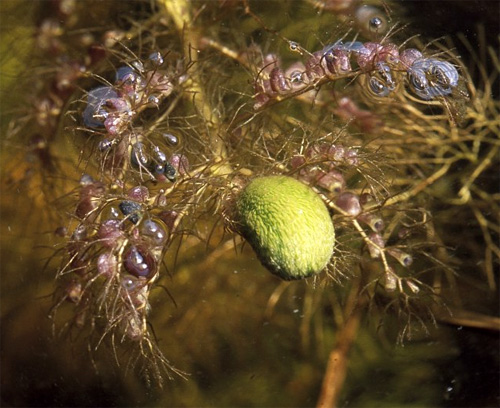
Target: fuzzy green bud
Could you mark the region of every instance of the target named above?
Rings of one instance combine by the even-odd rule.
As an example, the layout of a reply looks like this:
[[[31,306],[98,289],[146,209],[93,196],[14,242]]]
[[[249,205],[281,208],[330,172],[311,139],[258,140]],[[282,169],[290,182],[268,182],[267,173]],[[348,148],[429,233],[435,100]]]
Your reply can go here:
[[[335,235],[332,221],[328,211],[322,199],[308,186],[292,178],[284,176],[270,176],[257,178],[250,182],[239,195],[236,202],[236,207],[241,234],[252,246],[263,265],[267,267],[270,271],[285,280],[301,279],[321,272],[326,266],[331,258],[335,241]]]

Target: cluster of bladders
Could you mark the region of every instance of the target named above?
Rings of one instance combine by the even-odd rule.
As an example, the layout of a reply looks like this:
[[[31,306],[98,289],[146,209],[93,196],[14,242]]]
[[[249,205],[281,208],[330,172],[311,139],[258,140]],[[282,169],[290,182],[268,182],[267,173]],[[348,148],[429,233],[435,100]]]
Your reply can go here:
[[[72,235],[67,248],[70,259],[60,271],[60,276],[65,278],[63,300],[68,300],[76,304],[76,324],[82,325],[101,309],[107,313],[109,329],[118,324],[129,339],[141,339],[146,332],[146,316],[149,310],[148,298],[152,284],[157,280],[161,263],[170,234],[178,215],[174,210],[160,210],[165,204],[157,200],[166,200],[163,195],[151,202],[149,190],[144,186],[135,186],[122,195],[114,194],[102,183],[85,174],[80,181],[79,201],[75,212],[80,221]],[[148,210],[151,205],[158,209],[154,215]],[[101,290],[100,294],[90,288],[94,285]],[[97,311],[91,309],[97,307]]]
[[[126,155],[129,155],[129,163],[144,176],[161,181],[167,180],[176,181],[176,173],[185,173],[188,165],[186,156],[175,154],[169,158],[162,147],[153,143],[134,129],[133,122],[144,109],[152,107],[158,108],[163,99],[169,96],[173,91],[174,87],[168,75],[160,70],[164,62],[160,52],[154,52],[149,57],[145,65],[136,60],[131,64],[117,68],[114,85],[97,87],[88,92],[85,110],[83,112],[83,123],[87,129],[105,129],[104,136],[98,144],[98,148],[105,158],[105,167],[117,168],[121,165]],[[178,137],[168,133],[162,133],[160,139],[168,146],[178,146]]]
[[[418,287],[409,279],[402,280],[397,274],[388,257],[397,261],[402,267],[407,268],[413,264],[413,258],[410,254],[395,246],[386,247],[387,239],[383,237],[385,226],[384,220],[377,208],[378,206],[372,194],[365,192],[358,194],[346,188],[346,182],[343,169],[361,166],[363,161],[358,155],[357,150],[340,145],[324,142],[319,142],[308,147],[303,154],[293,156],[290,161],[291,170],[295,172],[300,180],[322,192],[326,192],[332,199],[331,206],[349,221],[356,220],[370,229],[365,235],[364,240],[369,254],[372,259],[381,259],[384,266],[383,284],[386,291],[402,290],[401,282],[405,282],[412,291],[417,291]]]
[[[62,299],[76,304],[76,325],[82,325],[89,319],[104,312],[107,317],[107,331],[118,325],[129,339],[143,339],[147,332],[146,317],[149,310],[148,298],[152,284],[157,280],[165,249],[178,215],[174,210],[166,210],[166,199],[163,188],[152,198],[147,186],[137,185],[122,194],[116,188],[123,188],[124,183],[117,177],[111,187],[85,174],[80,180],[79,197],[75,212],[78,222],[66,247],[69,257],[60,269],[59,277],[64,281]],[[175,153],[167,155],[166,150],[179,145],[178,137],[168,133],[161,133],[152,140],[145,137],[142,128],[133,123],[144,109],[158,106],[174,89],[168,75],[160,70],[164,59],[155,51],[144,64],[138,61],[117,69],[114,84],[95,88],[88,92],[85,108],[82,115],[85,130],[102,137],[96,146],[104,157],[102,169],[110,176],[116,176],[116,169],[124,168],[139,171],[141,175],[147,174],[152,181],[174,181],[188,172],[189,163],[184,155]]]
[[[278,57],[273,54],[266,55],[263,60],[263,67],[255,82],[255,109],[260,109],[270,102],[301,93],[323,82],[337,80],[354,73],[360,74],[365,82],[365,88],[371,96],[381,98],[387,97],[397,90],[403,76],[406,87],[420,100],[428,101],[438,97],[450,95],[458,84],[459,74],[455,66],[446,61],[435,58],[425,57],[418,49],[409,48],[400,52],[397,46],[391,43],[361,42],[357,41],[344,43],[339,41],[309,55],[305,63],[297,62],[284,71],[281,67]],[[303,52],[296,43],[290,42],[291,50]],[[358,66],[353,68],[353,63]]]

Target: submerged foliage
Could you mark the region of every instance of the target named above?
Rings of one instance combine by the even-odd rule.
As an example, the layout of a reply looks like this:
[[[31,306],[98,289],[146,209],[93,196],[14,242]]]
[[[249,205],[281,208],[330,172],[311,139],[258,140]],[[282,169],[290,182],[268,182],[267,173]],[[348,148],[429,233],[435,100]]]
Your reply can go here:
[[[23,37],[22,53],[3,51],[2,116],[2,216],[3,290],[5,327],[35,327],[48,360],[33,360],[35,377],[43,377],[43,363],[54,360],[64,380],[41,382],[46,404],[103,404],[99,396],[75,397],[77,390],[99,388],[112,405],[261,405],[404,404],[411,394],[416,405],[460,402],[458,394],[439,392],[463,381],[459,378],[439,378],[428,362],[443,367],[442,354],[454,361],[458,347],[443,347],[444,340],[457,345],[453,330],[442,324],[498,332],[500,325],[492,310],[497,307],[500,219],[498,181],[500,137],[498,86],[500,63],[492,45],[472,43],[460,33],[453,39],[430,40],[405,24],[403,5],[386,1],[379,7],[357,1],[250,2],[236,1],[77,2],[58,0],[47,9],[35,2],[4,3],[4,10],[12,12],[11,26],[2,35],[2,45]],[[31,404],[27,389],[41,378],[2,381],[2,392],[11,403]],[[250,202],[248,190],[257,180],[287,180],[289,191],[269,184]],[[66,367],[65,358],[72,351],[78,355],[90,351],[91,364],[83,358],[82,376]],[[23,371],[15,365],[26,358],[16,350],[3,368],[10,378]],[[370,380],[376,370],[391,379],[378,390],[371,389]],[[392,363],[380,368],[382,357],[403,343]],[[413,367],[423,358],[417,374],[404,370],[400,355]],[[426,339],[440,338],[439,344],[426,354]],[[427,392],[415,396],[413,391],[434,380]],[[309,278],[286,283],[266,272],[265,267],[283,279]],[[32,16],[30,29],[21,23],[21,14]],[[38,315],[25,304],[44,305]],[[16,349],[8,335],[3,350]],[[310,196],[295,193],[294,185],[305,189]],[[8,100],[17,91],[20,101]]]

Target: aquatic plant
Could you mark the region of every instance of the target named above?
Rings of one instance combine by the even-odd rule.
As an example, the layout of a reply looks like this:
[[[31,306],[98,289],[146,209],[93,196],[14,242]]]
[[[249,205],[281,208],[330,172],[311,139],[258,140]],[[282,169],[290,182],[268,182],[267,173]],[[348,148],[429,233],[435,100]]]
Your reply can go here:
[[[88,4],[59,0],[46,13],[32,4],[39,16],[31,37],[33,69],[6,83],[2,93],[31,85],[32,92],[6,112],[2,135],[5,162],[1,183],[33,202],[30,212],[37,214],[32,233],[54,231],[42,243],[47,260],[38,264],[50,291],[53,338],[89,349],[95,366],[101,370],[108,352],[116,362],[119,373],[139,370],[152,390],[165,385],[165,377],[175,380],[194,374],[197,366],[210,373],[210,362],[224,360],[223,344],[251,341],[253,330],[262,318],[289,334],[295,332],[302,354],[319,359],[326,374],[307,377],[321,407],[338,402],[357,334],[364,331],[403,345],[432,332],[439,322],[498,330],[498,321],[462,302],[463,286],[471,280],[486,293],[498,292],[496,270],[500,256],[498,196],[499,102],[492,95],[500,70],[499,58],[485,45],[477,55],[468,41],[460,37],[472,60],[464,60],[447,41],[427,42],[397,21],[398,6],[377,8],[354,0],[282,3],[161,1],[99,4],[89,16],[84,12]],[[291,346],[278,338],[270,348],[277,351]],[[290,319],[290,310],[302,310],[300,321]],[[14,55],[12,65],[23,64],[23,55]],[[220,339],[201,346],[206,335]],[[264,273],[264,268],[275,274],[289,283]],[[120,19],[117,7],[131,17]],[[16,204],[2,202],[7,210]]]

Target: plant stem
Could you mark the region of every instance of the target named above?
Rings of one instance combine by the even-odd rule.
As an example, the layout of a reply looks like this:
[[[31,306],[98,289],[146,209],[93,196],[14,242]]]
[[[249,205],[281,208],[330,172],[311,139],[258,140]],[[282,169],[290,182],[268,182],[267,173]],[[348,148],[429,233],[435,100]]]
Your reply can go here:
[[[193,101],[197,109],[205,121],[208,135],[208,142],[217,164],[211,168],[211,173],[219,175],[226,175],[232,173],[232,169],[226,161],[227,155],[226,147],[220,134],[221,129],[218,122],[215,112],[208,99],[205,91],[201,85],[202,81],[198,74],[198,70],[194,69],[190,76],[191,82],[190,91],[194,94]],[[158,0],[173,20],[178,30],[183,34],[185,55],[189,55],[192,62],[196,64],[197,60],[197,50],[201,48],[199,45],[200,39],[192,27],[192,22],[191,3],[186,0]]]
[[[348,301],[345,309],[347,318],[338,336],[337,343],[330,353],[325,374],[323,380],[321,391],[317,403],[317,408],[335,407],[341,392],[345,380],[350,350],[355,341],[366,301],[366,299],[359,295],[362,289],[361,280],[357,279],[350,292]]]

